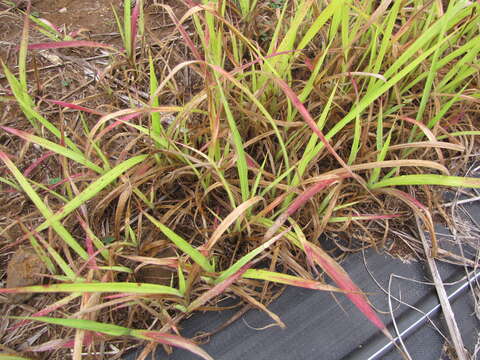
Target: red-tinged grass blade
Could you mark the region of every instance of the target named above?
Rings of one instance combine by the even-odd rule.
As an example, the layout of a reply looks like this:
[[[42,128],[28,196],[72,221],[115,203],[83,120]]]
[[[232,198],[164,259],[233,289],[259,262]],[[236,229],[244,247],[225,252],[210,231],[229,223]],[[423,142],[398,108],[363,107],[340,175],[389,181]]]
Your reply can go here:
[[[111,293],[115,292],[135,294],[158,294],[182,297],[182,294],[177,289],[167,286],[155,284],[143,283],[131,283],[109,282],[99,282],[97,283],[81,282],[71,283],[29,286],[14,288],[1,288],[0,293],[55,293],[59,292],[82,293],[93,293],[97,292],[102,293]]]
[[[48,27],[50,28],[57,33],[58,36],[62,36],[62,34],[60,28],[51,22],[46,19],[42,18],[39,18],[38,21],[44,24]]]
[[[121,257],[123,257],[130,260],[140,262],[143,264],[147,265],[154,265],[170,267],[170,268],[175,269],[179,266],[179,262],[177,258],[174,257],[158,258],[139,256],[127,256],[125,255]]]
[[[94,143],[98,141],[100,136],[96,133],[100,131],[100,130],[103,125],[110,120],[120,121],[120,122],[133,127],[140,131],[150,135],[153,139],[155,134],[150,134],[150,130],[146,129],[141,126],[136,126],[132,124],[128,124],[128,120],[144,114],[148,114],[149,115],[154,112],[180,112],[184,111],[184,107],[172,106],[160,106],[162,107],[148,108],[137,108],[120,110],[113,113],[108,114],[104,116],[95,124],[90,131],[89,135],[89,139],[94,139]],[[158,96],[157,91],[155,96]]]
[[[187,308],[187,312],[190,312],[203,305],[211,299],[218,295],[222,293],[229,287],[247,271],[253,264],[250,262],[243,266],[236,272],[232,275],[226,279],[219,283],[192,302],[190,304]]]
[[[305,242],[304,247],[307,254],[309,256],[320,266],[337,285],[342,290],[346,291],[346,295],[363,314],[378,328],[387,334],[388,332],[384,324],[369,304],[365,296],[357,286],[353,282],[349,276],[342,267],[325,252],[320,248],[311,243]]]
[[[41,163],[51,156],[55,154],[55,152],[51,151],[49,151],[44,154],[38,159],[34,162],[24,171],[24,175],[25,177],[29,177],[29,176],[34,169],[38,167]],[[5,130],[6,130],[3,126],[2,128]]]
[[[132,297],[132,294],[126,293],[118,293],[120,294],[111,295],[107,295],[103,297],[108,300],[112,299],[116,299]]]
[[[191,51],[195,58],[200,61],[203,59],[200,53],[192,40],[187,32],[174,13],[171,7],[167,5],[159,5],[165,9],[174,23],[177,29],[181,34],[186,44]]]
[[[147,340],[184,349],[192,353],[197,355],[206,360],[213,360],[213,358],[207,353],[192,341],[177,335],[152,331],[138,330],[133,330],[132,333],[133,336]]]
[[[382,189],[378,191],[380,191],[390,195],[392,195],[400,199],[411,207],[416,208],[423,211],[428,212],[428,208],[424,205],[418,200],[414,197],[407,193],[397,189],[389,188],[387,189]]]
[[[96,142],[97,141],[107,133],[123,123],[128,122],[142,115],[141,113],[133,113],[135,114],[130,114],[120,118],[107,126],[101,131],[99,133],[96,138]]]
[[[89,255],[89,259],[87,262],[88,266],[93,269],[98,270],[98,266],[96,260],[96,254],[97,254],[94,249],[92,238],[87,234],[85,237],[85,243],[88,255]]]
[[[376,191],[393,196],[397,198],[406,204],[421,218],[428,229],[430,234],[432,258],[436,256],[438,251],[438,244],[432,216],[428,208],[419,201],[409,194],[400,190],[392,188],[381,188]]]
[[[273,76],[273,79],[282,90],[296,108],[312,131],[318,136],[320,140],[324,145],[327,150],[339,163],[342,167],[346,169],[350,176],[357,180],[361,184],[366,188],[368,187],[365,182],[361,177],[354,173],[341,157],[339,156],[321,130],[320,130],[312,117],[309,112],[292,89],[290,87],[284,80]]]
[[[86,331],[84,335],[83,342],[82,340],[83,346],[88,346],[92,344],[94,340],[94,335],[92,332]],[[73,349],[75,345],[75,339],[71,339],[73,340],[69,340],[62,345],[62,348],[71,348]]]
[[[41,352],[54,351],[64,347],[67,344],[72,340],[64,339],[54,339],[38,345],[27,348],[27,351],[32,352]]]
[[[63,348],[73,348],[75,344],[75,339],[56,339],[55,340],[51,340],[39,345],[29,347],[25,349],[25,351],[32,352],[41,352],[54,351]],[[99,333],[94,333],[89,331],[85,331],[83,342],[83,346],[88,346],[92,344],[96,338],[105,341],[105,337]]]
[[[313,185],[297,197],[287,209],[284,214],[288,217],[293,214],[309,200],[317,193],[340,179],[329,179],[321,181]]]
[[[81,28],[79,29],[68,33],[68,37],[73,38],[75,38],[82,34],[86,32],[90,32],[91,31],[87,28]]]
[[[54,311],[64,306],[74,299],[79,297],[82,295],[77,293],[73,293],[56,302],[37,312],[33,314],[32,313],[32,317],[36,317],[45,316]],[[14,330],[21,326],[22,326],[29,322],[29,320],[24,320],[16,324],[9,329]]]
[[[67,108],[78,110],[97,115],[102,116],[106,115],[105,114],[96,110],[88,108],[75,104],[67,102],[55,100],[45,100],[48,102]]]
[[[58,182],[54,184],[48,186],[49,191],[50,190],[53,190],[58,187],[62,185],[67,182],[70,182],[77,178],[84,176],[86,174],[80,173],[76,173],[78,174],[72,174],[70,177],[62,179]]]
[[[44,317],[10,317],[16,319],[31,320],[78,329],[104,334],[117,337],[124,337],[126,336],[144,339],[185,349],[200,356],[206,360],[214,360],[209,355],[194,343],[182,337],[166,333],[144,330],[136,330],[112,324],[96,322],[96,321],[81,319],[68,319]]]
[[[343,178],[344,177],[338,177],[338,178],[322,180],[313,185],[296,198],[283,214],[282,213],[271,227],[267,231],[264,236],[264,240],[271,238],[275,233],[292,214],[302,206],[311,198],[317,193],[330,185],[335,182]]]
[[[98,173],[102,173],[104,172],[102,168],[85,158],[82,154],[69,149],[69,148],[62,146],[38,136],[29,133],[24,131],[2,126],[0,128],[23,139],[37,144],[43,147],[56,153],[79,163]]]
[[[137,35],[138,31],[138,21],[140,13],[140,5],[141,1],[137,0],[134,8],[131,15],[131,45],[132,57],[135,51]]]
[[[88,41],[84,40],[75,40],[73,41],[65,41],[42,43],[30,44],[28,47],[29,50],[44,50],[48,49],[71,48],[86,47],[97,48],[102,48],[111,50],[118,53],[118,49],[110,45],[97,42]]]
[[[89,227],[88,225],[82,217],[77,215],[77,218],[78,222],[81,226],[84,231],[86,236],[94,243],[97,248],[99,253],[108,261],[110,260],[109,252],[105,247],[105,246],[102,242],[92,231]]]
[[[257,169],[258,171],[259,167],[258,165],[255,161],[250,155],[246,154],[246,159],[247,165],[249,168],[250,169]]]
[[[249,269],[241,276],[244,278],[251,279],[255,279],[278,283],[299,287],[315,290],[329,291],[336,292],[344,292],[336,287],[313,280],[305,279],[295,276],[281,273],[258,269]]]

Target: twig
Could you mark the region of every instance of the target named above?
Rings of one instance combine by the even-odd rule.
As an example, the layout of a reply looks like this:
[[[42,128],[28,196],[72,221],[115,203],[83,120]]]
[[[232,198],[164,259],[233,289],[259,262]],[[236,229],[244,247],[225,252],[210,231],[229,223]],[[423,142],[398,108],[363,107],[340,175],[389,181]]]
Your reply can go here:
[[[71,61],[67,61],[60,64],[53,64],[38,68],[37,70],[40,71],[52,69],[66,66],[67,65],[75,63]],[[100,59],[107,58],[111,56],[111,54],[104,54],[102,55],[98,55],[83,59],[85,61],[90,61]],[[34,68],[26,71],[26,73],[30,73],[34,72]],[[6,78],[5,74],[0,74],[0,79],[2,79]],[[18,76],[18,72],[13,75]],[[18,69],[18,66],[13,67]]]
[[[480,196],[476,196],[478,197],[475,197],[467,199],[453,201],[448,203],[442,204],[442,207],[449,207],[462,204],[474,202],[480,200]]]
[[[439,300],[445,319],[450,336],[458,358],[460,360],[468,360],[465,350],[460,332],[445,289],[442,280],[435,262],[430,252],[431,250],[428,242],[423,231],[419,217],[415,214],[416,221],[420,238],[421,238],[427,261],[437,293]]]

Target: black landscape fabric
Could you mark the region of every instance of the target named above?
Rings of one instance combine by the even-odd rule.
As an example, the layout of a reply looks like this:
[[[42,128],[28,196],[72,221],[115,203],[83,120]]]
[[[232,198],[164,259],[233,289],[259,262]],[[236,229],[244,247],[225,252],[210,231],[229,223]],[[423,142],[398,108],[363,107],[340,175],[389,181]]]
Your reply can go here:
[[[271,304],[270,309],[282,318],[287,326],[285,330],[275,327],[259,330],[272,323],[271,319],[259,311],[251,310],[240,319],[211,338],[210,342],[201,346],[215,359],[297,360],[316,359],[328,360],[351,359],[401,359],[399,352],[389,345],[388,340],[369,323],[345,296],[310,290],[289,287],[281,297]],[[369,250],[363,254],[359,253],[349,256],[343,265],[354,281],[364,291],[368,293],[373,306],[383,314],[382,319],[387,323],[392,334],[396,334],[392,323],[387,296],[374,281],[372,277],[387,291],[390,283],[391,305],[399,331],[410,330],[402,338],[412,358],[421,360],[440,359],[445,341],[435,327],[448,338],[448,333],[444,325],[433,285],[427,284],[430,280],[429,271],[424,264],[417,262],[405,263],[388,255]],[[446,284],[447,294],[452,295],[451,302],[465,345],[471,353],[474,349],[478,334],[479,323],[475,315],[474,302],[465,277],[465,269],[461,266],[438,263],[442,278]],[[235,312],[221,311],[194,315],[183,323],[182,335],[192,337],[203,331],[213,330],[229,319]],[[198,359],[195,355],[177,348],[168,358],[159,346],[154,359],[166,359],[179,360]],[[124,360],[134,360],[137,353],[130,353]],[[433,324],[421,313],[428,314]],[[393,297],[400,299],[405,304],[400,304]],[[404,305],[410,305],[419,311]]]

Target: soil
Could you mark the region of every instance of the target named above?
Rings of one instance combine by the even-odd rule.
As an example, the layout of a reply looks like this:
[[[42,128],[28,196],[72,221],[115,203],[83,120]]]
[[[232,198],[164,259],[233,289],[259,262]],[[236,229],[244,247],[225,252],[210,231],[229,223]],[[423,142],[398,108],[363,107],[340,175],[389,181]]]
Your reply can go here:
[[[58,27],[66,26],[67,31],[75,31],[83,28],[96,33],[109,32],[114,31],[116,26],[115,21],[112,17],[112,13],[111,0],[58,0],[54,1],[46,0],[38,0],[34,2],[32,11],[34,11],[36,16],[47,19]]]
[[[27,286],[38,284],[40,283],[42,279],[41,274],[45,273],[46,269],[45,265],[40,259],[33,249],[25,247],[20,247],[15,253],[10,260],[7,269],[7,288],[11,288]],[[33,296],[33,293],[27,293],[23,294],[9,294],[8,301],[12,303],[18,303],[26,301]]]

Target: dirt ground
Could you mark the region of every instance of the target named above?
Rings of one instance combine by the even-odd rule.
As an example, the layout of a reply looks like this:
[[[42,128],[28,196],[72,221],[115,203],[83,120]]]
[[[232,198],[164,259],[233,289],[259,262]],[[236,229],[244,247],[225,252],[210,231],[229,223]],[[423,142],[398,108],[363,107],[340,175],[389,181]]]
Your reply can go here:
[[[33,10],[37,12],[39,16],[44,18],[56,25],[61,27],[66,26],[70,31],[77,30],[84,28],[96,34],[115,31],[115,21],[112,17],[112,13],[111,0],[64,0],[52,1],[38,0],[34,2]]]

